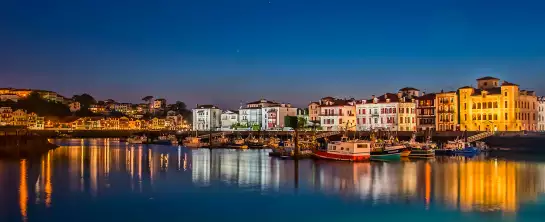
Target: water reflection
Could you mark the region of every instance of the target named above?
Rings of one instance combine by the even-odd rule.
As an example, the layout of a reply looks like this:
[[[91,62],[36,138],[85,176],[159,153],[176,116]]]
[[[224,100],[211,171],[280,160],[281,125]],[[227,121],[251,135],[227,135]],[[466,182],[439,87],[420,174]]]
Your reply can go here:
[[[269,158],[266,150],[213,150],[205,149],[191,150],[179,147],[128,145],[108,140],[72,140],[62,147],[47,153],[38,161],[22,160],[15,165],[7,161],[0,161],[0,173],[11,167],[18,168],[18,179],[12,180],[10,174],[2,173],[0,177],[1,187],[9,187],[9,183],[18,181],[18,203],[21,221],[25,221],[32,213],[32,205],[48,208],[55,205],[57,199],[73,193],[86,193],[89,197],[100,198],[112,189],[123,193],[130,192],[143,193],[151,196],[160,189],[169,189],[173,192],[188,186],[199,187],[226,186],[262,193],[292,193],[295,186],[297,193],[325,195],[359,200],[377,205],[396,204],[409,204],[423,209],[442,208],[463,212],[479,212],[500,211],[506,213],[516,213],[523,204],[536,202],[539,195],[545,192],[545,164],[536,162],[518,162],[498,159],[478,158],[471,159],[443,158],[416,161],[355,163],[303,160],[296,162]],[[7,189],[0,192],[1,201],[10,201]],[[34,204],[28,205],[31,198]]]

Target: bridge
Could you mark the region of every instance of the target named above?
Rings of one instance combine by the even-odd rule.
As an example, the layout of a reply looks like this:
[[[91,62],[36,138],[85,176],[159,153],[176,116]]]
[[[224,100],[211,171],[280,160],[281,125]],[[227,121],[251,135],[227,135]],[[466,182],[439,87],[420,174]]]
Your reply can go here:
[[[467,142],[471,143],[477,141],[481,140],[494,135],[496,133],[492,132],[483,132],[469,137],[467,138]]]

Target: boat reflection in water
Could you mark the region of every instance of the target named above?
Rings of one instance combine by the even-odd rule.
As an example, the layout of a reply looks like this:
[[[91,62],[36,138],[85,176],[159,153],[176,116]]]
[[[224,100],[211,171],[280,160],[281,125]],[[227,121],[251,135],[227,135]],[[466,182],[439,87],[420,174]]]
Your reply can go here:
[[[224,201],[221,196],[209,196],[218,189],[226,193],[257,193],[252,198],[256,201],[269,195],[279,195],[285,198],[296,198],[292,195],[334,198],[359,201],[363,204],[371,203],[377,206],[407,206],[428,211],[437,209],[465,213],[502,212],[504,216],[517,214],[523,206],[544,206],[537,200],[545,191],[545,162],[521,162],[488,158],[440,157],[430,160],[387,162],[367,162],[357,163],[316,160],[282,160],[268,156],[268,150],[188,149],[182,147],[116,143],[106,139],[62,141],[61,147],[44,155],[38,160],[0,161],[0,196],[0,206],[3,210],[0,214],[0,218],[18,218],[4,221],[27,221],[27,218],[39,217],[54,206],[61,209],[69,206],[116,198],[124,203],[144,194],[147,201],[163,198],[175,198],[197,206],[205,200]],[[81,207],[79,213],[92,213],[84,210],[92,204]],[[108,207],[117,207],[113,203],[102,201]]]

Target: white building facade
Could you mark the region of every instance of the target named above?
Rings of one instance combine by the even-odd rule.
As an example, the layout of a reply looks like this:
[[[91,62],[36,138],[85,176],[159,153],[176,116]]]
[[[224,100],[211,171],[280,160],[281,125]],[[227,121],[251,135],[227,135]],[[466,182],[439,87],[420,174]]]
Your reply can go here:
[[[221,115],[222,111],[217,107],[213,105],[197,105],[197,107],[193,109],[193,130],[204,130],[202,131],[211,130],[218,130],[221,126]]]
[[[221,115],[221,129],[222,131],[226,131],[233,130],[232,126],[239,123],[238,119],[239,117],[238,111],[226,110]]]
[[[325,97],[320,100],[320,111],[319,116],[322,130],[327,131],[352,131],[356,130],[356,118],[355,111],[356,109],[355,104],[355,100],[349,100],[337,99],[330,97]]]
[[[542,131],[541,132],[545,131],[545,97],[539,97],[538,100],[538,105],[539,103],[538,110],[538,131]]]
[[[379,129],[383,130],[387,130],[398,131],[398,117],[397,113],[399,106],[399,99],[397,95],[388,93],[384,95],[379,97],[374,97],[369,100],[363,100],[356,104],[357,118],[357,129],[361,131],[369,131]]]
[[[261,125],[263,130],[283,130],[285,126],[285,116],[297,116],[297,108],[292,107],[288,104],[279,104],[279,105],[267,107],[262,108],[263,117]]]
[[[268,107],[277,106],[281,104],[275,102],[264,99],[248,103],[245,106],[241,106],[239,110],[239,123],[252,129],[259,129],[263,128],[262,123],[263,125],[263,109],[261,108]]]

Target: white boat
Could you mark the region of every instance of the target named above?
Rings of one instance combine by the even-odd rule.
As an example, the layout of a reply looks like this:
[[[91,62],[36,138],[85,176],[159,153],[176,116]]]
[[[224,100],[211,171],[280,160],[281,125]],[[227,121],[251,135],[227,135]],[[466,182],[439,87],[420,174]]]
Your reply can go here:
[[[374,141],[362,140],[348,140],[347,137],[343,137],[340,141],[335,141],[329,142],[327,146],[327,150],[315,150],[314,153],[315,156],[322,159],[338,160],[347,161],[366,161],[370,159],[371,155],[371,150],[375,145]]]

